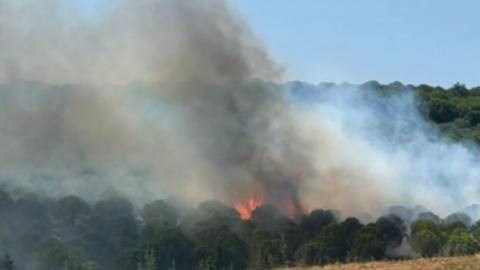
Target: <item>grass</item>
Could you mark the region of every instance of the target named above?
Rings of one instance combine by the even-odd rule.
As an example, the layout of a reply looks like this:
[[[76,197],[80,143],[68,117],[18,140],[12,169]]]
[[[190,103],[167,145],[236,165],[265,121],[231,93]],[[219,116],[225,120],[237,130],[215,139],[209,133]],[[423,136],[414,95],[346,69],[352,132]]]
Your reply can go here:
[[[296,268],[285,268],[284,270],[290,269],[293,270],[356,270],[364,269],[393,270],[438,270],[447,269],[451,270],[456,269],[469,270],[480,269],[480,254],[474,256],[462,257],[435,258],[429,259],[416,259],[400,261],[388,261],[374,262],[358,263],[342,264],[330,265],[322,267],[309,267],[304,268],[300,267]]]

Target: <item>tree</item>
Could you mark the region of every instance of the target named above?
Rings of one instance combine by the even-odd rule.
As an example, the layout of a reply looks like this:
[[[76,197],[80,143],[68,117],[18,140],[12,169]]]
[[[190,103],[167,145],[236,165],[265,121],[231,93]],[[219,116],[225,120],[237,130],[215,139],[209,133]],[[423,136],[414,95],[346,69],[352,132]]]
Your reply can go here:
[[[330,224],[337,223],[337,219],[332,211],[319,209],[313,211],[308,215],[302,216],[300,224],[300,229],[304,232],[310,237],[314,236],[324,227]]]
[[[434,222],[440,222],[440,217],[432,212],[428,211],[426,212],[424,212],[420,213],[416,219],[417,221],[420,220],[430,220]]]
[[[403,239],[406,234],[406,227],[404,224],[402,219],[398,216],[392,214],[388,216],[380,217],[375,223],[382,233],[386,240],[388,245],[392,245],[394,247],[399,246],[402,242]]]
[[[470,234],[466,231],[468,230],[458,229],[449,236],[448,240],[443,249],[443,254],[446,256],[457,256],[472,255],[480,251],[480,245],[476,239]]]
[[[405,223],[409,224],[412,220],[413,212],[412,210],[400,205],[396,205],[391,207],[390,207],[387,212],[388,214],[392,214],[397,216],[401,218]]]
[[[63,268],[68,262],[68,256],[66,248],[63,247],[57,244],[49,244],[42,247],[36,251],[30,264],[30,268],[37,270],[59,270]]]
[[[219,216],[208,219],[205,219],[197,222],[191,227],[188,233],[196,244],[195,251],[195,256],[198,264],[203,260],[209,257],[215,264],[215,268],[218,269],[228,268],[232,264],[235,269],[242,269],[246,267],[248,263],[248,248],[245,242],[240,239],[240,237],[233,232],[229,225],[229,221]]]
[[[147,224],[142,230],[142,241],[144,244],[146,250],[154,250],[154,255],[156,259],[156,265],[161,269],[166,269],[174,264],[175,264],[177,269],[191,269],[193,261],[193,251],[194,243],[178,228],[164,221],[156,220]]]
[[[285,265],[287,260],[287,244],[285,239],[283,235],[282,236],[273,238],[267,242],[267,258],[268,266],[271,268],[277,268]]]
[[[67,254],[68,258],[64,265],[62,269],[75,270],[100,270],[102,269],[99,264],[93,261],[91,261],[88,255],[83,249],[77,248],[68,248],[67,250]]]
[[[206,201],[199,204],[197,214],[197,220],[205,220],[214,218],[215,219],[222,219],[224,223],[231,227],[235,226],[241,219],[239,214],[235,208],[227,206],[217,201]]]
[[[480,227],[478,226],[474,226],[472,229],[472,235],[477,241],[478,242],[480,243]]]
[[[152,248],[145,250],[144,261],[144,262],[139,264],[138,270],[156,270],[158,269],[157,266],[154,249],[150,249]]]
[[[439,224],[433,221],[429,220],[419,220],[411,224],[411,234],[409,242],[413,249],[424,257],[431,257],[439,254],[445,241]]]
[[[94,204],[90,212],[90,215],[97,216],[107,217],[113,219],[121,217],[128,218],[133,217],[133,207],[131,203],[125,198],[119,197],[112,197],[107,199],[101,200]]]
[[[318,265],[322,266],[329,263],[333,262],[329,256],[331,253],[330,247],[329,247],[324,243],[317,241],[309,241],[301,246],[297,251],[295,255],[295,261],[297,265],[302,266],[307,266]]]
[[[471,110],[473,111],[469,111],[466,115],[466,118],[468,121],[471,127],[475,126],[480,123],[480,110]]]
[[[468,90],[465,86],[464,84],[457,83],[455,84],[450,88],[447,91],[449,95],[457,97],[465,97],[469,95],[469,91]]]
[[[437,123],[444,123],[453,121],[453,120],[459,116],[458,110],[457,109],[454,104],[447,100],[435,98],[433,98],[429,101],[428,106],[429,118],[436,122]]]
[[[158,219],[162,220],[172,225],[176,225],[178,218],[178,212],[176,208],[168,204],[163,200],[156,200],[156,201],[146,204],[141,212],[142,216],[146,223],[152,222]]]
[[[93,205],[90,212],[76,228],[78,234],[77,238],[82,247],[97,261],[105,265],[115,265],[116,258],[115,254],[121,254],[137,246],[139,239],[137,223],[133,215],[133,207],[127,199],[119,197],[112,197],[100,201]]]
[[[446,224],[450,224],[454,223],[459,222],[463,223],[467,228],[471,226],[472,222],[471,217],[466,214],[461,212],[457,212],[457,213],[450,214],[450,215],[446,217],[444,221]]]
[[[90,231],[85,232],[78,236],[75,240],[76,245],[82,248],[96,261],[102,264],[106,264],[109,259],[111,259],[111,255],[108,249],[108,239],[103,235],[93,230],[88,230]]]
[[[232,229],[233,232],[240,237],[241,240],[247,243],[250,243],[252,237],[254,232],[257,227],[256,225],[253,221],[249,220],[242,220],[236,224]]]
[[[281,225],[288,225],[285,219],[282,219],[283,216],[280,211],[277,207],[273,205],[266,204],[259,207],[252,211],[251,218],[252,221],[265,230],[270,233],[276,234],[280,234],[283,229]]]
[[[441,225],[443,225],[443,229],[444,233],[448,235],[452,235],[455,231],[468,231],[468,227],[463,222],[459,221],[454,221],[456,222],[447,223],[445,222]]]
[[[55,202],[50,209],[49,213],[53,220],[61,223],[65,226],[70,227],[74,226],[79,220],[81,218],[88,214],[90,210],[90,206],[82,199],[76,196],[68,196],[60,199]]]
[[[349,217],[340,223],[340,225],[343,229],[345,236],[347,240],[348,249],[351,251],[352,246],[355,235],[357,231],[363,227],[363,226],[358,219],[353,217]]]
[[[16,201],[13,210],[14,214],[12,218],[12,224],[15,228],[17,232],[23,232],[35,230],[37,232],[43,237],[47,238],[50,234],[51,224],[50,220],[47,214],[47,210],[45,206],[40,202],[35,199],[31,198],[23,198]]]
[[[381,231],[376,225],[370,224],[356,231],[355,237],[353,242],[352,253],[352,259],[356,261],[360,261],[379,260],[385,257],[386,247],[386,243]]]
[[[442,247],[442,238],[438,235],[431,231],[427,230],[423,230],[411,236],[413,237],[410,242],[413,249],[419,253],[424,257],[432,257],[438,255]]]
[[[290,222],[288,227],[285,228],[282,232],[281,237],[283,237],[284,241],[285,241],[287,250],[286,249],[287,264],[294,261],[295,260],[294,258],[295,252],[301,245],[305,243],[307,237],[304,232],[302,232],[297,224],[293,222]]]
[[[287,243],[283,235],[279,237],[272,235],[260,228],[254,230],[251,240],[249,244],[250,252],[250,256],[249,260],[248,269],[275,269],[280,267],[286,265],[287,261]]]
[[[348,250],[348,237],[344,227],[338,224],[331,224],[322,228],[322,229],[318,235],[314,240],[325,244],[328,248],[328,257],[331,262],[335,262],[339,261],[341,262],[345,262],[347,256]]]

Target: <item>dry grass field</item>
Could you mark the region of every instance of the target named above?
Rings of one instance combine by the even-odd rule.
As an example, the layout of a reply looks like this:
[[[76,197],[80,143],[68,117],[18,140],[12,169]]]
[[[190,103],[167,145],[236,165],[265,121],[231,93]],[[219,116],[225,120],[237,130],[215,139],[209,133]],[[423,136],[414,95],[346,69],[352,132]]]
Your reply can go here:
[[[447,269],[451,270],[456,269],[471,270],[476,269],[480,269],[480,254],[475,256],[465,257],[444,258],[422,259],[417,259],[401,261],[358,263],[344,264],[332,265],[321,267],[299,268],[284,268],[284,270],[288,269],[295,270],[352,270],[369,269],[380,270],[440,270]]]

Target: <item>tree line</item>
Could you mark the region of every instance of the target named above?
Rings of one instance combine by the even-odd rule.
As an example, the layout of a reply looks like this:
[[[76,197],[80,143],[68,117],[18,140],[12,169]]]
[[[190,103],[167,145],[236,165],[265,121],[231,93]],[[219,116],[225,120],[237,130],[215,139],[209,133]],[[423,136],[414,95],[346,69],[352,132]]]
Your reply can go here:
[[[271,269],[284,266],[301,265],[320,265],[358,261],[380,260],[402,256],[454,256],[474,254],[480,250],[480,222],[473,223],[467,214],[456,213],[442,219],[430,212],[419,213],[401,206],[391,207],[386,215],[365,224],[353,216],[339,221],[339,213],[331,210],[318,209],[304,215],[296,222],[287,218],[273,205],[263,205],[253,211],[250,220],[242,220],[235,208],[216,201],[206,201],[191,209],[165,200],[157,200],[145,205],[139,211],[135,211],[131,203],[123,197],[113,196],[101,200],[91,205],[79,197],[69,196],[54,200],[41,199],[33,195],[14,199],[9,193],[0,190],[0,250],[3,254],[0,260],[0,269],[66,269],[79,270],[114,269],[137,270],[174,269]],[[399,255],[392,251],[407,243],[411,248],[408,254]]]

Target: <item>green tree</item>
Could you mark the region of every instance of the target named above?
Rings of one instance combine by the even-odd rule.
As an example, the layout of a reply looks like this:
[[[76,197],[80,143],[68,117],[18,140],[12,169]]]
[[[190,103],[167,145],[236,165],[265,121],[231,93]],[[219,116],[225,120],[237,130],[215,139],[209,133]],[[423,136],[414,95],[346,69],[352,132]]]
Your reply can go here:
[[[442,237],[428,230],[422,230],[417,233],[412,237],[411,244],[414,250],[421,254],[421,256],[426,257],[432,257],[438,255],[442,247]]]
[[[154,249],[150,248],[145,251],[143,263],[140,263],[138,267],[138,270],[157,270],[157,264],[156,260],[155,253]]]
[[[49,244],[44,246],[39,249],[34,253],[33,258],[29,265],[29,269],[36,270],[63,270],[68,263],[69,258],[68,256],[67,249],[59,245],[55,244]]]
[[[273,205],[266,204],[259,207],[252,211],[251,220],[266,231],[270,233],[278,235],[282,233],[284,227],[288,226],[289,220],[283,217],[280,211],[277,207]]]
[[[273,238],[267,242],[268,248],[267,253],[267,257],[268,265],[272,268],[277,268],[285,265],[286,264],[287,256],[287,244],[285,239],[283,235],[282,236]]]
[[[310,237],[314,236],[324,227],[330,224],[337,223],[337,219],[334,213],[330,210],[325,210],[319,209],[313,211],[308,215],[303,216],[300,223],[300,229],[304,232]]]
[[[426,212],[424,212],[420,213],[416,219],[416,221],[421,220],[430,220],[437,223],[440,222],[440,217],[432,212],[428,211]]]
[[[234,233],[229,225],[229,221],[220,216],[219,216],[208,219],[205,219],[195,223],[190,229],[188,233],[192,238],[196,245],[195,251],[195,255],[197,263],[211,256],[210,260],[215,262],[216,269],[220,269],[227,268],[233,265],[234,269],[242,269],[246,267],[248,263],[248,248],[245,242],[241,240],[239,236]]]
[[[386,243],[381,231],[376,225],[370,224],[356,231],[355,237],[353,242],[352,253],[352,260],[359,261],[379,260],[385,258],[386,247]]]
[[[234,227],[241,220],[239,214],[235,208],[225,205],[220,202],[216,201],[206,201],[199,204],[195,219],[198,221],[212,219],[220,220],[224,223],[229,227]]]
[[[445,243],[441,228],[439,224],[433,221],[429,220],[419,220],[411,224],[411,233],[410,237],[409,242],[413,249],[424,257],[430,257],[434,256],[439,255],[443,245]]]
[[[50,235],[52,226],[49,218],[47,214],[47,210],[45,206],[39,201],[33,198],[24,198],[16,200],[13,210],[14,214],[10,223],[15,227],[15,231],[20,232],[31,232],[36,233],[40,235],[44,238],[48,238]]]
[[[387,242],[387,244],[393,246],[393,247],[401,245],[403,239],[406,234],[406,227],[402,219],[396,215],[392,214],[388,216],[380,217],[375,223],[382,233],[384,237]]]
[[[457,213],[450,214],[450,215],[446,217],[444,221],[446,224],[450,224],[458,222],[460,222],[464,224],[466,228],[470,227],[472,224],[472,222],[471,217],[466,214],[461,212],[457,212]]]
[[[480,251],[480,244],[467,230],[459,229],[455,231],[449,236],[448,240],[443,249],[443,254],[446,256],[457,256],[472,255]]]
[[[437,123],[444,123],[453,121],[453,120],[459,116],[458,110],[454,104],[447,100],[436,98],[432,98],[428,103],[428,117]]]
[[[468,90],[465,86],[464,84],[461,84],[457,82],[457,83],[447,90],[447,93],[452,96],[461,97],[465,97],[469,95],[469,91]]]
[[[465,118],[467,119],[471,127],[478,125],[480,122],[480,110],[472,110],[467,113]]]
[[[319,241],[309,241],[301,246],[297,251],[295,255],[295,259],[296,265],[301,266],[306,266],[319,265],[321,266],[333,262],[330,254],[332,253],[331,248],[326,245],[326,244]]]
[[[452,235],[454,232],[459,231],[468,231],[468,227],[466,226],[464,222],[459,221],[455,221],[455,222],[448,223],[446,222],[442,223],[443,227],[443,230],[446,235]]]
[[[346,237],[347,241],[348,250],[351,251],[355,235],[357,231],[363,227],[363,226],[358,219],[353,217],[349,217],[340,223],[341,228],[342,227]]]
[[[152,222],[158,219],[162,220],[171,224],[176,225],[178,218],[178,212],[176,208],[167,203],[163,200],[156,200],[144,206],[141,212],[142,216],[146,223]]]
[[[285,241],[287,250],[286,249],[287,264],[289,264],[295,260],[294,256],[296,251],[301,245],[305,243],[307,237],[304,232],[302,232],[297,224],[293,222],[289,222],[289,226],[285,227],[283,231],[282,232],[281,237],[283,237]]]
[[[59,222],[68,227],[74,226],[79,220],[81,218],[88,214],[90,210],[90,206],[82,199],[76,196],[68,196],[60,199],[55,202],[50,209],[49,212],[50,215],[55,222]]]
[[[478,226],[474,226],[472,229],[472,235],[477,241],[478,242],[480,243],[480,227]]]
[[[287,261],[287,243],[283,235],[279,237],[273,236],[267,232],[260,228],[255,229],[249,244],[250,252],[250,256],[249,260],[248,269],[275,269],[285,265]]]
[[[194,243],[178,228],[164,221],[156,220],[147,224],[142,230],[142,241],[146,246],[146,250],[154,250],[154,254],[156,259],[156,265],[161,269],[166,269],[175,264],[177,269],[191,269],[193,262],[193,251]]]
[[[331,224],[324,227],[317,236],[314,240],[325,244],[328,248],[328,257],[331,262],[345,262],[347,256],[348,250],[348,243],[349,239],[344,227],[338,224]]]

